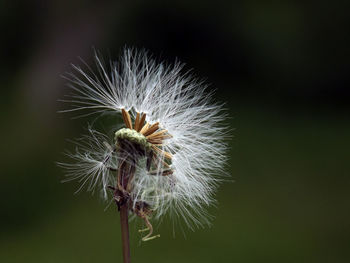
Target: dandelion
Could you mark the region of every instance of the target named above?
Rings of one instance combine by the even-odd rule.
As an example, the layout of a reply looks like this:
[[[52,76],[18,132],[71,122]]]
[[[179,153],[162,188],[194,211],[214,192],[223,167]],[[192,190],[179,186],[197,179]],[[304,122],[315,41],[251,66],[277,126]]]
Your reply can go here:
[[[209,218],[206,209],[214,200],[213,196],[224,172],[226,144],[224,142],[226,128],[222,123],[225,117],[222,106],[211,102],[212,93],[207,93],[205,86],[188,74],[180,73],[184,65],[177,63],[172,66],[167,66],[162,63],[158,64],[144,52],[126,49],[120,63],[111,63],[107,69],[97,54],[95,57],[97,73],[90,69],[86,72],[79,67],[73,65],[75,72],[66,75],[72,92],[70,98],[64,101],[73,105],[68,111],[78,111],[88,115],[110,113],[121,117],[123,124],[120,129],[114,131],[113,139],[89,127],[89,134],[77,142],[76,152],[68,154],[74,162],[59,164],[67,170],[67,180],[79,180],[82,188],[92,191],[98,188],[106,199],[113,198],[120,212],[122,231],[124,262],[130,261],[129,250],[128,219],[129,214],[134,214],[145,222],[147,234],[142,238],[143,242],[160,236],[154,235],[151,221],[159,219],[168,214],[175,219],[181,218],[192,230],[195,226],[203,226],[209,224]]]

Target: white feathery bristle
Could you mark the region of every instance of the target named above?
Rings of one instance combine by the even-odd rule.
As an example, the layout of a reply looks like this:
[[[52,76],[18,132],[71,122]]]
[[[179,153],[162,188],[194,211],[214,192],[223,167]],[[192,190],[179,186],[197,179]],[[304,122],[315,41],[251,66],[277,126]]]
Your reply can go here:
[[[134,203],[141,201],[151,205],[154,218],[160,218],[167,213],[183,219],[190,226],[206,224],[210,221],[205,209],[214,201],[213,196],[224,172],[226,145],[224,141],[227,131],[223,123],[226,116],[223,112],[222,106],[211,102],[212,93],[207,93],[204,86],[187,74],[181,74],[182,65],[178,63],[172,66],[166,66],[162,63],[158,64],[145,53],[126,49],[120,63],[111,63],[107,71],[101,59],[96,55],[97,74],[90,71],[86,74],[81,68],[74,66],[76,73],[68,75],[69,85],[73,92],[70,99],[64,101],[71,104],[72,108],[65,111],[76,111],[89,110],[93,113],[100,113],[111,112],[121,116],[121,109],[127,109],[134,120],[137,112],[146,113],[146,121],[150,123],[159,122],[160,128],[166,129],[172,138],[165,140],[162,149],[172,154],[171,168],[174,172],[167,176],[159,176],[151,175],[146,166],[146,160],[142,159],[137,163],[136,172],[133,181],[132,195]],[[118,158],[111,157],[106,161],[106,156],[111,156],[111,150],[105,147],[102,141],[107,141],[104,135],[93,130],[87,142],[89,147],[79,144],[76,153],[69,156],[77,163],[71,164],[60,164],[68,169],[68,179],[78,179],[91,190],[97,186],[101,187],[106,197],[106,185],[110,182],[115,182],[116,174],[108,171],[108,166],[118,167]],[[160,174],[163,167],[158,166],[155,174]]]
[[[113,149],[108,142],[108,138],[103,134],[90,128],[89,129],[89,135],[84,136],[78,140],[73,142],[76,145],[74,153],[70,152],[66,152],[66,155],[72,159],[72,163],[63,163],[59,162],[58,165],[66,170],[66,178],[62,182],[77,180],[81,183],[79,189],[75,192],[78,192],[84,188],[88,191],[94,192],[97,186],[101,192],[103,198],[107,200],[107,188],[109,184],[113,183],[112,179],[109,175],[109,171],[113,164]]]

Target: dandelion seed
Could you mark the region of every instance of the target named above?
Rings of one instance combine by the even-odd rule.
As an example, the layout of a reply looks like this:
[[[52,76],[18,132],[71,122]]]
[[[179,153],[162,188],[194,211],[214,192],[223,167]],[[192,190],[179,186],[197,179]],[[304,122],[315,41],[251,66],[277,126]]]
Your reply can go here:
[[[107,189],[113,189],[112,195],[119,209],[136,215],[144,220],[148,233],[142,240],[150,240],[158,236],[153,236],[152,220],[160,219],[167,213],[177,218],[182,218],[190,228],[210,223],[205,208],[214,201],[213,196],[224,171],[226,145],[224,141],[226,128],[222,123],[225,117],[222,111],[222,105],[211,103],[212,94],[205,91],[205,87],[187,74],[181,74],[182,65],[178,63],[173,66],[158,64],[144,52],[138,52],[127,49],[120,63],[111,64],[110,70],[105,69],[102,60],[96,55],[97,74],[92,72],[86,73],[81,68],[74,66],[76,73],[67,75],[72,92],[69,99],[63,101],[71,104],[72,108],[66,111],[90,111],[90,113],[103,113],[108,112],[123,117],[124,127],[114,132],[113,144],[102,134],[92,130],[89,137],[83,137],[84,145],[78,144],[76,154],[68,154],[74,160],[73,164],[61,164],[67,171],[68,180],[78,179],[90,191],[100,186],[104,198],[108,198]]]

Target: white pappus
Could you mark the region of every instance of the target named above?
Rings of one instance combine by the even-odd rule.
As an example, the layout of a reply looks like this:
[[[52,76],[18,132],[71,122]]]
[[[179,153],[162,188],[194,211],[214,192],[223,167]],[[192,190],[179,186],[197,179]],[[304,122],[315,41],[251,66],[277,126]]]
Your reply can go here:
[[[68,154],[73,163],[60,163],[67,171],[67,180],[80,179],[82,189],[85,185],[89,191],[97,187],[103,192],[104,198],[108,198],[108,188],[119,192],[119,196],[127,197],[130,211],[143,218],[149,228],[149,218],[159,219],[167,213],[178,218],[182,218],[191,227],[209,223],[206,207],[214,201],[213,195],[224,174],[227,129],[223,123],[226,115],[221,104],[212,103],[212,93],[207,93],[206,87],[188,74],[180,73],[184,65],[177,63],[169,67],[162,63],[158,64],[144,52],[126,49],[119,63],[112,63],[106,68],[99,56],[95,56],[97,70],[95,74],[89,67],[87,73],[79,67],[73,65],[75,72],[67,75],[72,92],[69,99],[63,101],[71,104],[72,108],[64,112],[88,110],[88,114],[108,112],[122,116],[125,127],[116,131],[113,139],[89,127],[90,134],[82,138],[77,144],[75,152]],[[128,178],[124,181],[123,176]]]

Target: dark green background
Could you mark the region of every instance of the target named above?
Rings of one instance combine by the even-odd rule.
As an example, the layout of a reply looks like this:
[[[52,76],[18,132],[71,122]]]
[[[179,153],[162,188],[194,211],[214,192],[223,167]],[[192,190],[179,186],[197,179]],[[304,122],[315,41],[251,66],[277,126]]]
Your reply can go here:
[[[54,161],[63,161],[63,149],[74,147],[65,139],[79,136],[90,119],[70,120],[71,115],[62,115],[55,113],[64,107],[56,101],[68,92],[60,75],[70,70],[70,63],[79,63],[78,56],[92,64],[92,46],[116,60],[124,45],[147,49],[158,58],[172,63],[176,58],[187,63],[185,70],[192,69],[197,76],[206,78],[212,89],[216,89],[216,100],[225,102],[231,118],[226,121],[233,128],[230,144],[228,170],[235,182],[223,184],[217,195],[218,205],[209,210],[215,217],[212,227],[193,231],[177,226],[166,220],[156,230],[162,238],[142,244],[138,233],[141,223],[132,223],[131,228],[133,262],[350,262],[349,161],[350,132],[349,115],[349,42],[347,1],[324,1],[301,3],[290,1],[178,1],[169,2],[161,1],[60,1],[2,1],[0,6],[1,32],[1,109],[0,254],[0,262],[121,262],[119,219],[113,205],[104,211],[107,205],[88,193],[73,195],[78,183],[60,184],[63,174]]]

